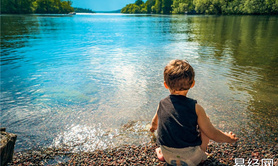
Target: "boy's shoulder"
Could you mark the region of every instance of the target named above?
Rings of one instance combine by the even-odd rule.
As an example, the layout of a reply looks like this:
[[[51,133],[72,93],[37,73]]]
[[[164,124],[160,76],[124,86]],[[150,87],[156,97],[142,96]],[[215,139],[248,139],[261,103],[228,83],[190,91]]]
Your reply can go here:
[[[177,101],[188,102],[192,102],[197,103],[197,100],[184,96],[180,95],[168,95],[168,96],[160,100],[160,102],[171,101]]]
[[[161,101],[170,99],[170,95],[167,96],[162,99],[161,100]]]
[[[170,99],[170,95],[167,96],[159,101],[161,102],[159,103],[172,100]]]

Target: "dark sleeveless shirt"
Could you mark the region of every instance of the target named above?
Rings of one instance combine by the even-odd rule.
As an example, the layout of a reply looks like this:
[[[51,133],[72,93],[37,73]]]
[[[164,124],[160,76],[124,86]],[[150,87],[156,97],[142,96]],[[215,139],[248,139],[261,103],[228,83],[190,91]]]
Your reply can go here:
[[[198,146],[202,143],[201,139],[197,130],[197,116],[195,108],[197,101],[187,97],[180,95],[169,95],[169,96],[161,100],[159,104],[159,108],[157,112],[159,121],[158,128],[158,142],[160,145],[164,145],[168,147],[177,148],[183,148],[193,146]]]

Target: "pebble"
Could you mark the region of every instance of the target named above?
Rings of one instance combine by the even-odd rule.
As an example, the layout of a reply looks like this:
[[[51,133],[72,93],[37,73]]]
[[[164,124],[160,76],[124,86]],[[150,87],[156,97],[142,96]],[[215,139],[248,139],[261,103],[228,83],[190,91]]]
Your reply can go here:
[[[32,150],[20,152],[15,153],[13,160],[9,165],[56,165],[60,166],[69,165],[160,165],[162,166],[167,164],[158,160],[156,155],[155,150],[158,146],[152,142],[148,144],[140,145],[125,145],[111,149],[99,150],[92,152],[71,153],[67,150],[59,149],[44,149],[33,151]],[[208,158],[205,162],[198,166],[216,166],[235,165],[235,158],[244,158],[246,162],[249,159],[273,159],[274,162],[273,165],[278,165],[278,158],[277,160],[278,149],[276,144],[267,144],[251,145],[247,142],[242,141],[236,146],[228,144],[223,144],[212,142],[209,145],[207,151],[209,153]],[[58,158],[63,158],[63,160],[55,161]]]

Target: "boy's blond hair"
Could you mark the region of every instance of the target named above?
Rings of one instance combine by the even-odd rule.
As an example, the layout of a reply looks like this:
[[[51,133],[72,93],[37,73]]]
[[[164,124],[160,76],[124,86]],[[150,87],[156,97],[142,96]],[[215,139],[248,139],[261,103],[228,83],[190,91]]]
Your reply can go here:
[[[176,59],[169,62],[166,66],[164,70],[164,80],[166,84],[169,88],[170,90],[177,91],[187,90],[190,89],[191,86],[194,81],[195,74],[194,70],[190,64],[186,61],[184,60],[180,60]]]

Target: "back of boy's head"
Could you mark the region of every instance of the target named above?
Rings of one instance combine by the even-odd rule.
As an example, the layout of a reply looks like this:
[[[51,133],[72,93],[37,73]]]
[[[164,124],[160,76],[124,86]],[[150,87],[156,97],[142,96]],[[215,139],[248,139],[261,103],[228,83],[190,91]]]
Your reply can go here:
[[[164,80],[166,84],[169,88],[170,90],[179,91],[186,90],[190,89],[191,86],[194,81],[195,73],[193,68],[192,67],[187,61],[183,60],[171,60],[166,66],[164,70]]]

